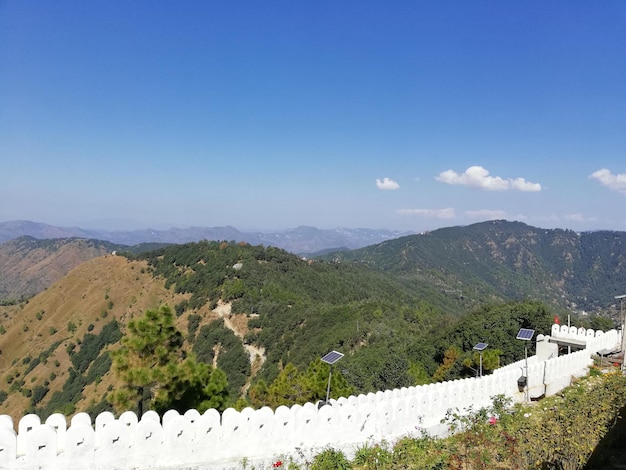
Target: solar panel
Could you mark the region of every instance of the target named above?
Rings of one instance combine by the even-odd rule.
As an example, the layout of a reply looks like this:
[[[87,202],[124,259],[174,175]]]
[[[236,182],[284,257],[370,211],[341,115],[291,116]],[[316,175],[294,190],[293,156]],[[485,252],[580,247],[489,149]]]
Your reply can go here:
[[[478,351],[482,351],[487,348],[488,344],[482,342],[477,344],[473,347],[473,349]]]
[[[324,362],[331,365],[335,363],[339,360],[344,356],[344,354],[336,351],[333,351],[328,353],[320,359]]]
[[[521,328],[518,333],[516,339],[529,341],[530,340],[531,340],[534,334],[535,330],[531,329]]]

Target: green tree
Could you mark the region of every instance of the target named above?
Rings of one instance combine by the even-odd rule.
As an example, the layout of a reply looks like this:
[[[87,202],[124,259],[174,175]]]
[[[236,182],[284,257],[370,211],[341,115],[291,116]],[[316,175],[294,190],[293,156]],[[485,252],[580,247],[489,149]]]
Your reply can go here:
[[[146,407],[162,411],[171,408],[184,411],[190,408],[206,409],[211,408],[224,409],[228,398],[228,385],[225,373],[208,365],[197,362],[193,356],[187,357],[182,349],[183,335],[174,325],[174,316],[169,306],[162,306],[158,309],[146,311],[143,317],[129,322],[127,335],[122,338],[122,347],[112,354],[115,371],[125,384],[111,396],[111,401],[118,407],[128,409],[135,406],[140,417]]]
[[[500,367],[500,358],[502,351],[498,349],[486,349],[482,354],[482,369],[484,375]],[[480,357],[480,353],[476,351],[467,354],[467,357],[462,361],[463,366],[471,370],[473,375],[478,375],[480,368],[481,359]]]
[[[326,364],[319,358],[309,364],[307,370],[302,377],[305,387],[311,391],[311,401],[324,400],[326,399],[330,369],[330,365]],[[347,397],[354,393],[354,387],[350,385],[340,371],[333,369],[330,375],[330,398]]]
[[[119,350],[112,353],[115,371],[124,383],[123,387],[111,395],[113,404],[119,407],[129,408],[135,404],[139,415],[143,415],[144,405],[152,400],[155,392],[159,385],[167,382],[168,365],[177,363],[182,356],[181,348],[183,340],[182,334],[175,328],[173,321],[173,315],[169,306],[162,306],[154,310],[147,310],[141,318],[129,321],[127,335],[121,339],[122,346]]]
[[[411,380],[413,385],[422,385],[426,384],[431,383],[431,379],[424,366],[421,362],[411,362],[409,367],[408,374]]]
[[[228,400],[228,381],[225,373],[221,370],[204,363],[198,362],[192,356],[186,358],[181,364],[170,363],[167,367],[167,375],[170,379],[167,383],[160,387],[155,397],[154,408],[157,412],[162,413],[169,409],[174,409],[182,413],[192,408],[202,412],[212,408],[222,411],[226,408]]]
[[[273,408],[283,405],[288,406],[295,404],[303,404],[312,401],[313,394],[303,379],[302,375],[292,363],[288,363],[271,385],[268,392],[268,405]]]
[[[595,330],[608,331],[615,328],[615,322],[611,318],[603,316],[594,316],[590,322],[589,327]]]
[[[460,350],[456,347],[450,347],[444,352],[444,356],[443,361],[435,372],[433,376],[433,381],[440,382],[446,380],[448,376],[451,372],[455,366],[460,355]]]
[[[251,386],[248,391],[247,396],[252,406],[253,407],[258,409],[268,404],[269,387],[265,381],[261,379],[256,383]]]
[[[300,372],[294,364],[288,363],[269,387],[262,379],[248,389],[248,398],[252,406],[258,408],[265,406],[275,408],[282,405],[288,406],[321,400],[325,400],[327,394],[330,366],[319,359],[311,362],[305,372]],[[354,387],[350,385],[342,374],[337,370],[333,370],[331,376],[330,397],[337,398],[342,396],[346,397],[354,394]]]

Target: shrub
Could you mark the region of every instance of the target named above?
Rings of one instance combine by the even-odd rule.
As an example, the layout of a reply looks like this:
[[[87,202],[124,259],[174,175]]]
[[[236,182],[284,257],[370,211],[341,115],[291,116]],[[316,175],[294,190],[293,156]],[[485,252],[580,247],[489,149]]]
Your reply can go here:
[[[35,387],[32,392],[31,402],[31,406],[36,406],[45,396],[48,393],[49,389],[47,386],[41,386],[41,385]]]
[[[190,343],[193,343],[195,339],[195,335],[202,317],[201,316],[196,314],[193,314],[188,316],[188,335]]]
[[[110,370],[112,363],[111,357],[108,352],[104,352],[104,353],[94,360],[90,367],[88,372],[86,376],[86,385],[99,380]]]
[[[177,317],[180,317],[185,311],[188,307],[188,301],[186,300],[182,300],[182,301],[175,305],[175,313]]]
[[[348,470],[352,468],[352,466],[350,462],[342,452],[331,448],[330,448],[323,451],[319,454],[315,456],[311,464],[310,470]]]
[[[391,463],[393,459],[393,454],[387,449],[379,444],[372,447],[366,446],[358,449],[352,462],[365,470],[387,468]]]

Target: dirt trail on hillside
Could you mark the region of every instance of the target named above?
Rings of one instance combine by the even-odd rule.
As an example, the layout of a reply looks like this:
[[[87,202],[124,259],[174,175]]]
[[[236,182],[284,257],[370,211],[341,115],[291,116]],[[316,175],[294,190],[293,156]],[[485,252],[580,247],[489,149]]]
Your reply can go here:
[[[251,367],[251,374],[244,387],[243,391],[244,396],[250,385],[252,379],[260,369],[266,360],[265,349],[251,344],[245,344],[244,339],[248,330],[247,323],[247,316],[244,314],[232,314],[232,303],[224,303],[220,301],[217,307],[212,311],[224,320],[225,327],[231,330],[242,342],[244,348],[249,355]]]

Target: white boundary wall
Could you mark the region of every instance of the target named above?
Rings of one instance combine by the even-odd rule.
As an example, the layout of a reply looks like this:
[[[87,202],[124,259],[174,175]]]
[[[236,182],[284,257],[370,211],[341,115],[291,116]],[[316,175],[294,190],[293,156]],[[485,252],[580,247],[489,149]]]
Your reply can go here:
[[[328,446],[341,450],[351,457],[358,448],[368,443],[384,441],[392,442],[405,435],[419,436],[424,432],[437,436],[445,435],[448,429],[440,422],[449,409],[477,409],[490,405],[494,395],[504,395],[520,402],[527,398],[518,389],[517,379],[525,372],[526,360],[498,369],[491,375],[341,398],[319,409],[311,403],[289,407],[235,410],[229,408],[221,414],[214,409],[201,414],[191,409],[183,415],[170,410],[161,417],[154,412],[146,412],[140,421],[133,412],[126,412],[117,418],[110,412],[101,413],[93,423],[87,413],[78,413],[68,422],[65,416],[56,413],[42,423],[37,415],[27,415],[20,419],[16,432],[11,416],[0,415],[0,469],[48,470],[179,469],[209,470],[242,468],[243,459],[259,468],[272,468],[272,463],[290,458],[303,462]],[[599,350],[620,344],[618,333],[614,330],[606,333],[580,330],[554,325],[551,335],[585,340],[588,348],[568,355],[540,361],[537,356],[528,357],[528,383],[531,396],[552,395],[569,385],[573,377],[584,375],[592,362],[591,355]]]

